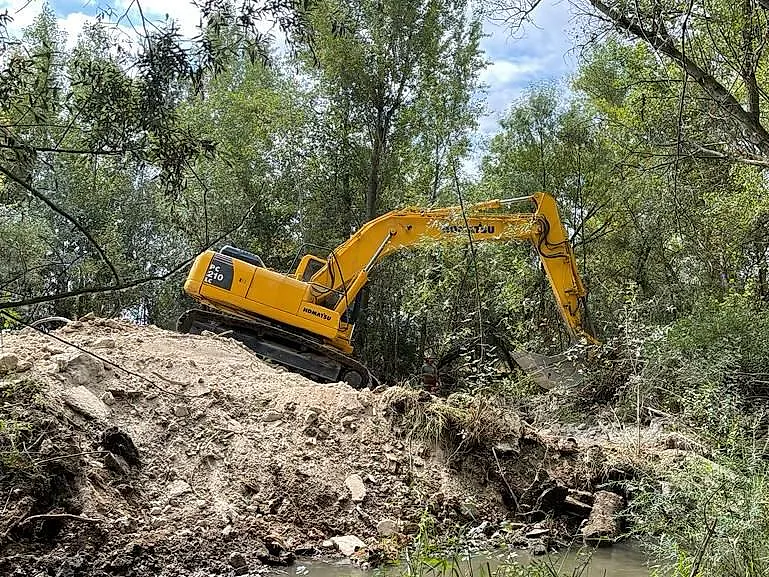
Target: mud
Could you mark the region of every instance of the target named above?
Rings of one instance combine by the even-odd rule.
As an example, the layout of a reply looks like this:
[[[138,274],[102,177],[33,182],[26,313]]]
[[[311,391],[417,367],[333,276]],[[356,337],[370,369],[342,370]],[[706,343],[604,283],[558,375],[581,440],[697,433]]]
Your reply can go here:
[[[634,475],[624,451],[587,438],[541,432],[502,406],[496,406],[496,426],[452,431],[440,438],[414,435],[405,405],[393,402],[394,391],[357,391],[342,383],[321,385],[260,361],[238,343],[226,337],[183,335],[120,321],[93,318],[73,322],[48,336],[28,329],[4,335],[2,353],[6,358],[0,401],[2,464],[0,475],[0,574],[73,576],[226,575],[266,572],[271,566],[291,564],[295,557],[342,557],[341,537],[354,537],[364,544],[351,554],[357,563],[375,564],[393,556],[422,529],[428,516],[436,538],[466,530],[530,548],[553,548],[573,537],[591,512],[591,494],[607,482]],[[413,409],[424,407],[426,415],[446,403],[425,393],[408,397]]]

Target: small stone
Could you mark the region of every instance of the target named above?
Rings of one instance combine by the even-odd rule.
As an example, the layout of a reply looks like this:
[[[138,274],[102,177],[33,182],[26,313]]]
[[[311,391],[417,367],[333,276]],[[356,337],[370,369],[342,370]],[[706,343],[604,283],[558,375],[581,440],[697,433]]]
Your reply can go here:
[[[7,374],[12,372],[16,370],[18,363],[18,357],[11,353],[6,353],[1,355],[0,356],[0,374]]]
[[[333,541],[329,539],[322,541],[320,544],[320,548],[325,549],[331,549],[335,548],[335,546],[334,541]]]
[[[185,481],[180,479],[176,479],[168,485],[168,494],[170,498],[174,498],[192,492],[191,486]]]
[[[221,533],[224,538],[228,538],[233,532],[234,531],[233,526],[228,524],[221,532]]]
[[[550,534],[550,530],[546,528],[535,528],[526,533],[526,538],[533,539],[539,538]]]
[[[356,417],[352,416],[346,416],[346,417],[341,418],[340,423],[343,428],[349,428],[355,423],[356,419]]]
[[[519,447],[510,443],[506,442],[497,443],[494,447],[494,450],[497,455],[508,455],[520,452],[519,451]]]
[[[352,501],[356,503],[359,503],[363,501],[366,495],[366,489],[362,478],[357,474],[352,474],[346,478],[345,483],[346,487],[350,490]]]
[[[23,360],[18,362],[18,364],[16,368],[16,372],[19,373],[25,372],[29,370],[33,367],[33,363],[31,361],[27,360]]]
[[[149,514],[154,517],[155,516],[160,516],[162,513],[162,508],[158,506],[157,506],[150,508]]]
[[[110,406],[114,404],[115,400],[115,398],[113,394],[109,391],[105,391],[100,397],[100,399],[105,405]]]
[[[571,496],[567,496],[564,501],[564,508],[582,517],[587,517],[591,514],[592,510],[592,506],[584,503],[578,500]]]
[[[278,421],[283,419],[283,413],[279,411],[275,410],[268,410],[263,414],[262,419],[265,422],[273,422]]]
[[[231,552],[228,558],[228,562],[230,566],[236,569],[248,565],[244,555],[239,552]]]
[[[354,554],[357,550],[365,548],[365,544],[359,537],[352,535],[348,535],[346,536],[342,536],[332,537],[331,540],[336,548],[344,555],[349,557]]]
[[[383,519],[377,523],[376,529],[379,535],[386,537],[391,536],[397,532],[397,525],[396,521],[389,519]]]
[[[181,404],[175,405],[173,410],[176,417],[185,417],[189,415],[189,412],[186,406]]]
[[[532,555],[537,556],[541,556],[547,554],[547,547],[542,543],[537,543],[532,549],[531,551]]]
[[[71,333],[76,331],[83,327],[83,322],[79,321],[71,321],[62,327],[61,331],[65,333]]]
[[[104,373],[104,366],[100,360],[87,353],[79,352],[71,355],[61,357],[56,359],[58,371],[65,374],[71,383],[75,385],[83,385],[100,380]]]
[[[575,454],[578,450],[578,444],[575,438],[571,437],[566,438],[559,438],[557,444],[557,449],[560,453],[565,454]]]
[[[92,311],[82,316],[78,319],[81,322],[91,321],[96,319],[96,314]]]
[[[104,457],[104,461],[107,468],[115,472],[124,476],[128,476],[130,473],[130,469],[124,458],[109,451]]]
[[[93,343],[92,348],[97,349],[111,349],[115,348],[116,344],[114,339],[110,337],[103,337],[98,339]]]

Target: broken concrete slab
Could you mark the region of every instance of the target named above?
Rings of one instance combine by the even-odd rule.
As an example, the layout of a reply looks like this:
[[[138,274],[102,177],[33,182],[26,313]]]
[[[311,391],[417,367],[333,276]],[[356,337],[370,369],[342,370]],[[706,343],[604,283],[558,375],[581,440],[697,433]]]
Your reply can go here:
[[[336,548],[345,556],[352,556],[357,550],[365,548],[365,544],[359,537],[352,535],[348,535],[346,536],[340,536],[332,537],[331,540]]]
[[[110,408],[91,392],[87,387],[82,385],[66,390],[62,395],[62,399],[64,403],[76,411],[89,418],[96,420],[106,420],[110,414]]]

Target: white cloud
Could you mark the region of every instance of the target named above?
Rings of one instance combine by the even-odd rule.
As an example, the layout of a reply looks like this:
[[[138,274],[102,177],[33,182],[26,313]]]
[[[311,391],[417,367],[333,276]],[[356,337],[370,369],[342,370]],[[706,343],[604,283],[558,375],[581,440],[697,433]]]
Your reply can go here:
[[[32,24],[34,20],[40,13],[44,4],[44,0],[0,0],[0,11],[7,10],[9,15],[13,19],[8,28],[10,33],[15,34]]]
[[[568,4],[562,0],[552,0],[540,4],[533,14],[533,21],[525,25],[515,36],[500,22],[484,22],[484,30],[487,35],[480,44],[491,63],[481,75],[482,81],[486,84],[488,113],[480,120],[480,132],[487,137],[497,130],[499,121],[511,104],[521,97],[526,88],[537,82],[561,80],[576,69],[576,59],[572,53],[573,41],[571,32],[574,16]]]
[[[540,60],[534,59],[527,59],[518,61],[510,59],[502,59],[494,62],[487,67],[481,74],[481,81],[491,86],[505,85],[513,83],[519,83],[532,78],[542,71],[544,63]]]
[[[66,46],[69,50],[76,45],[78,38],[85,25],[96,21],[95,16],[91,16],[80,12],[72,12],[63,17],[57,18],[58,27],[66,34]]]

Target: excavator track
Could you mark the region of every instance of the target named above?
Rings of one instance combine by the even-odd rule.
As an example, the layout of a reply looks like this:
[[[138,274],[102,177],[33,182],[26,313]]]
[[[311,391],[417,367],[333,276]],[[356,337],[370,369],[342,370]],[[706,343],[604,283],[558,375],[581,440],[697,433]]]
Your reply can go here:
[[[370,385],[375,379],[364,365],[352,358],[314,339],[295,332],[266,319],[252,317],[245,319],[202,309],[191,309],[182,314],[177,321],[177,331],[184,333],[200,334],[205,330],[218,334],[225,334],[241,342],[259,356],[274,361],[294,371],[308,376],[314,380],[325,383],[343,381],[356,388],[362,388]]]

